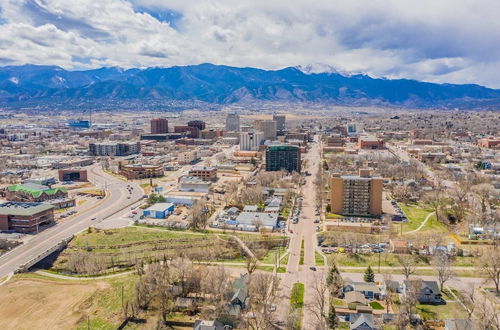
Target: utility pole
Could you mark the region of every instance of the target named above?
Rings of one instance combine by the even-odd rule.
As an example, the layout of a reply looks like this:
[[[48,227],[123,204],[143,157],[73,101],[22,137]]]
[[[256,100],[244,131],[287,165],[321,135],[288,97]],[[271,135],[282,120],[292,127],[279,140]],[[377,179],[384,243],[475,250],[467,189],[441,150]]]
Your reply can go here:
[[[378,252],[378,271],[380,274],[381,260],[381,252]]]

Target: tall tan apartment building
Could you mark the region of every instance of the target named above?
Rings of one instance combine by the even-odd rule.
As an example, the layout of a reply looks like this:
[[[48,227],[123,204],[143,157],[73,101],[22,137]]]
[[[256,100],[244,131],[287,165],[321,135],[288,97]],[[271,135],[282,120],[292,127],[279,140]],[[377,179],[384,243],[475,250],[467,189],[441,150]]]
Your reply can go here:
[[[380,216],[382,213],[382,203],[383,181],[382,177],[372,177],[369,170],[360,169],[359,176],[336,176],[331,178],[331,212],[337,214],[357,216]]]

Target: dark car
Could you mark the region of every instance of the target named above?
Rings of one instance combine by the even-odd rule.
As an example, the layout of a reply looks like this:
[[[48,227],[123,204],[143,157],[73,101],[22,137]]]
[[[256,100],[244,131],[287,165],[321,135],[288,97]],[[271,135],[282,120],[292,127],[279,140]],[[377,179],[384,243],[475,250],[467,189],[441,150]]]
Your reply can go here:
[[[311,270],[314,271],[318,270],[315,268],[317,267],[312,266],[308,268]]]

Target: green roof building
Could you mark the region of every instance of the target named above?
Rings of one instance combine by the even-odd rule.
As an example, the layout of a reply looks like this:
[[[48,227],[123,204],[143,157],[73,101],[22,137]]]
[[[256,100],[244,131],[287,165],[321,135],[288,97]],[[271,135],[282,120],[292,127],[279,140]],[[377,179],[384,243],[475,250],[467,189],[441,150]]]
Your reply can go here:
[[[277,171],[284,170],[290,172],[296,171],[300,173],[301,169],[301,155],[299,146],[291,145],[281,144],[279,145],[271,145],[267,147],[266,152],[266,171]]]
[[[54,199],[67,198],[68,194],[67,190],[64,188],[53,188],[46,186],[37,184],[29,183],[24,184],[20,184],[9,186],[7,189],[6,196],[7,200],[15,201],[34,202],[39,202]]]

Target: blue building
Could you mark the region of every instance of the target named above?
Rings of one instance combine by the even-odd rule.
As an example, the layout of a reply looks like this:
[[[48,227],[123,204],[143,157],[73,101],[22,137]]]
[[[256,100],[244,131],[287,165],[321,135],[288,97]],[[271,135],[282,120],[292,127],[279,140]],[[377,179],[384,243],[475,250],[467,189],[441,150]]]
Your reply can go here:
[[[146,217],[159,219],[163,219],[167,217],[169,215],[173,213],[174,209],[174,204],[170,203],[157,203],[148,208],[143,211],[143,215]]]

